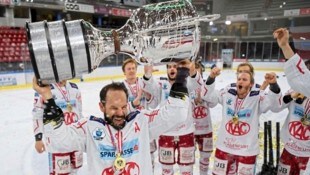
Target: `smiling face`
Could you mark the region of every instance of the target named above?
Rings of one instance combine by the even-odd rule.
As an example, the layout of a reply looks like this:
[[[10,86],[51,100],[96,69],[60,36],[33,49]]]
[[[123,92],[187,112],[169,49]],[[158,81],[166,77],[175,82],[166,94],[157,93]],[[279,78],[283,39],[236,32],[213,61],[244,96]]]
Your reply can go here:
[[[243,72],[245,73],[239,73],[237,79],[237,92],[238,98],[242,98],[241,99],[245,98],[250,91],[253,85],[253,81],[254,81],[252,74],[248,72]]]
[[[177,71],[177,63],[170,63],[168,64],[167,65],[167,74],[168,78],[170,81],[174,81],[176,77]]]
[[[111,86],[107,89],[103,89],[100,94],[101,101],[99,104],[100,109],[104,114],[105,119],[109,125],[113,127],[117,130],[123,129],[126,123],[126,117],[128,112],[127,109],[127,94],[121,85],[116,85],[116,88]]]
[[[137,75],[136,77],[137,69],[137,65],[134,63],[128,62],[130,63],[127,63],[124,67],[124,74],[126,78],[126,80],[129,80],[136,79]]]

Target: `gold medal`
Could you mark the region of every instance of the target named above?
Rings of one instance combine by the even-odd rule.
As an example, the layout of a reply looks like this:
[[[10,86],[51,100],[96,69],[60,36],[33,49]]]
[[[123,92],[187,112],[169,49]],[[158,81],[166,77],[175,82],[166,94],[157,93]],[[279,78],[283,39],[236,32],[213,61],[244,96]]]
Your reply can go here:
[[[114,167],[117,168],[115,169],[119,171],[125,168],[126,164],[126,160],[123,158],[122,158],[120,153],[117,153],[116,158],[114,161]]]
[[[232,119],[232,120],[234,124],[238,124],[238,116],[234,116]]]
[[[72,106],[69,101],[68,103],[67,101],[67,108],[68,112],[72,112]]]
[[[305,116],[301,118],[301,123],[305,126],[310,126],[310,121],[306,119],[308,118]]]

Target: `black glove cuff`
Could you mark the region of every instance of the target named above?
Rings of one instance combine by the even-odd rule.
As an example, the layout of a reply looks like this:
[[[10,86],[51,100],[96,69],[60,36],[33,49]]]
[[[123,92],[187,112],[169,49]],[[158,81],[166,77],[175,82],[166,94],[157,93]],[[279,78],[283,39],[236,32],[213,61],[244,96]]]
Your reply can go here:
[[[55,99],[48,99],[45,103],[44,101],[45,107],[43,115],[43,121],[44,125],[51,123],[55,128],[57,128],[61,125],[64,120],[63,112],[56,104],[54,100]]]
[[[35,135],[35,141],[41,141],[43,136],[43,134],[41,133],[39,133]]]
[[[276,83],[271,83],[269,84],[270,86],[270,90],[275,93],[277,94],[280,93],[280,88],[278,84]]]
[[[215,78],[212,78],[209,76],[206,82],[206,85],[210,85],[214,83],[215,82]]]
[[[286,104],[292,101],[293,99],[289,93],[287,96],[286,94],[283,98],[283,102]]]

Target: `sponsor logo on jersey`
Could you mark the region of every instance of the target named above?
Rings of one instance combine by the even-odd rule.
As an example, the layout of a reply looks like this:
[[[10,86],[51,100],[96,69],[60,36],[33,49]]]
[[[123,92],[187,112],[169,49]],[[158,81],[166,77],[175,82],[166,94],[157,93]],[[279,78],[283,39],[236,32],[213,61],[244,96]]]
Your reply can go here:
[[[123,150],[122,156],[123,158],[127,158],[133,156],[133,155],[138,153],[139,152],[139,148],[138,139],[134,139],[123,143],[123,145],[122,152]],[[104,145],[99,143],[98,145],[98,149],[100,153],[100,158],[104,160],[114,160],[116,155],[116,148],[113,146],[108,145]]]
[[[228,115],[226,116],[234,116],[234,110],[228,107],[227,110],[226,114]]]
[[[62,110],[67,111],[67,107],[68,103],[65,101],[63,100],[59,101],[61,100],[58,101],[57,99],[56,104],[56,105],[62,109]],[[76,108],[77,104],[76,105],[76,100],[70,100],[70,105],[74,108]]]
[[[297,106],[295,106],[294,109],[293,114],[299,117],[303,117],[304,113],[304,111],[303,107]]]
[[[103,129],[101,128],[96,128],[93,132],[92,134],[94,139],[100,141],[104,138],[106,134],[105,133]]]
[[[194,108],[194,118],[199,119],[201,119],[207,117],[206,108],[203,106],[198,106]]]
[[[238,112],[238,116],[239,118],[243,118],[250,117],[252,112],[252,110],[248,109],[244,109],[246,110],[241,110]]]

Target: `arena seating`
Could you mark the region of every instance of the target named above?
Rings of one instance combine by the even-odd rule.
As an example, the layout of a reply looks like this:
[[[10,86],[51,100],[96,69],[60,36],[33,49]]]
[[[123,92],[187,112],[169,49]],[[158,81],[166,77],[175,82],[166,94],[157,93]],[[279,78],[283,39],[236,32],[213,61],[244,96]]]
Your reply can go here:
[[[30,61],[29,53],[28,50],[26,33],[25,28],[0,26],[0,62],[19,62]]]

